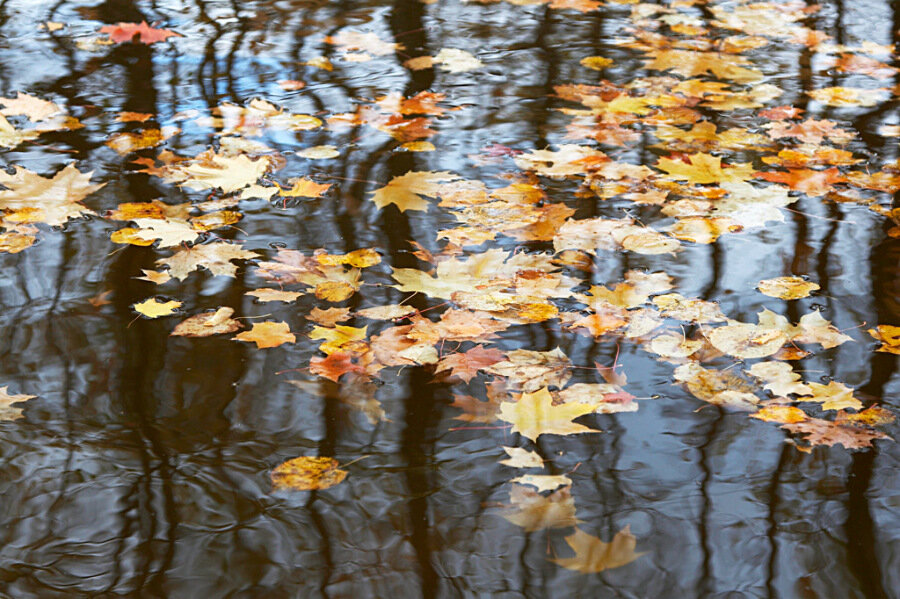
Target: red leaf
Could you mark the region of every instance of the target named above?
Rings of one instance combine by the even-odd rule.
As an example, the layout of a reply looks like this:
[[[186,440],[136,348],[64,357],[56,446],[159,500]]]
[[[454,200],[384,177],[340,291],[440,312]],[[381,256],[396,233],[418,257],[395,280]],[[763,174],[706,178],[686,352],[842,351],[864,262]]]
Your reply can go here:
[[[155,29],[150,26],[143,20],[140,24],[134,23],[123,23],[121,22],[116,25],[108,25],[101,28],[99,33],[108,33],[112,41],[117,43],[130,42],[137,35],[139,43],[150,44],[163,41],[172,36],[180,36],[176,32],[166,29]]]

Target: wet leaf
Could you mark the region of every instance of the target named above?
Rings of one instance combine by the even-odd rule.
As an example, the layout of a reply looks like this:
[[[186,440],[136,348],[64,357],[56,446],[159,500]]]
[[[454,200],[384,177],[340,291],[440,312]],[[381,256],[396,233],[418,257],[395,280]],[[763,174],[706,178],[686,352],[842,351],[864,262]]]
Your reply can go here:
[[[807,281],[801,277],[793,276],[784,276],[760,281],[758,288],[760,292],[771,297],[787,300],[794,300],[809,296],[810,293],[821,288],[818,284]]]
[[[173,300],[167,301],[163,301],[156,298],[150,298],[142,302],[136,303],[132,306],[135,311],[148,318],[157,318],[174,314],[183,302]]]
[[[14,420],[22,417],[23,413],[23,408],[17,407],[13,407],[12,404],[26,401],[37,396],[22,394],[9,394],[7,385],[0,388],[0,420]]]
[[[543,434],[565,435],[583,433],[596,433],[600,431],[572,422],[576,418],[594,411],[594,407],[587,404],[578,403],[553,405],[552,397],[546,387],[532,393],[523,393],[517,402],[506,401],[500,404],[499,419],[513,424],[512,432],[517,432],[533,441]]]
[[[149,26],[145,20],[140,23],[127,23],[121,22],[115,25],[107,25],[100,28],[99,32],[109,34],[110,40],[117,43],[130,42],[136,37],[139,43],[148,44],[153,44],[157,42],[164,41],[170,37],[180,35],[173,31],[166,29],[155,29]]]
[[[503,447],[509,458],[499,462],[501,464],[516,468],[542,468],[544,462],[542,458],[535,452],[516,447]]]
[[[213,312],[206,312],[192,316],[177,325],[171,334],[173,336],[196,337],[205,337],[218,334],[226,334],[239,330],[243,325],[231,317],[235,311],[229,307],[222,307]]]
[[[236,340],[255,343],[259,349],[277,347],[286,343],[294,343],[296,340],[295,334],[291,333],[288,324],[283,322],[266,321],[261,323],[253,323],[251,330],[237,334],[234,338]]]
[[[581,522],[576,516],[574,502],[570,486],[565,486],[547,495],[532,490],[523,485],[513,484],[510,490],[510,505],[508,510],[502,514],[505,519],[529,532],[546,529],[572,527]]]
[[[340,469],[336,459],[328,457],[298,457],[279,464],[270,474],[273,490],[292,490],[297,491],[320,490],[326,489],[341,483],[347,476],[347,471]]]
[[[645,553],[635,553],[636,539],[630,532],[630,528],[626,526],[614,536],[610,543],[605,543],[596,537],[576,528],[575,533],[564,538],[566,542],[575,553],[574,557],[550,559],[555,563],[568,569],[577,571],[581,573],[595,573],[627,565]]]

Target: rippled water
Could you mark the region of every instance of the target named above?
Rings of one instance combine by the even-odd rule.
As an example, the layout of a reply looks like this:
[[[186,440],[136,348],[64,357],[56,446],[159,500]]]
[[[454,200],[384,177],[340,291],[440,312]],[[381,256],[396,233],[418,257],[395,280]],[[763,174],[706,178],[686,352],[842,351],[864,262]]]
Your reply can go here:
[[[546,559],[567,550],[558,533],[525,532],[502,517],[514,471],[497,463],[517,437],[501,428],[462,429],[452,394],[472,392],[466,384],[432,383],[433,371],[420,366],[389,370],[375,392],[387,418],[373,423],[356,405],[360,391],[304,372],[317,347],[303,316],[320,303],[308,295],[295,304],[259,304],[243,294],[265,283],[245,266],[232,278],[199,273],[164,289],[134,278],[168,252],[109,243],[110,233],[124,224],[92,217],[42,232],[36,245],[18,254],[0,254],[0,386],[38,396],[24,404],[24,418],[0,422],[0,596],[13,598],[92,597],[900,597],[900,491],[897,483],[900,449],[889,440],[855,453],[837,445],[800,453],[777,426],[700,402],[672,382],[672,366],[635,346],[622,345],[619,359],[640,411],[592,417],[604,434],[541,437],[536,444],[551,473],[569,473],[581,528],[605,540],[629,525],[642,558],[598,575],[571,572]],[[189,157],[209,148],[217,132],[177,114],[263,98],[296,113],[330,116],[388,92],[442,91],[458,109],[433,120],[435,153],[397,152],[398,142],[371,129],[270,131],[258,138],[287,156],[277,179],[312,174],[335,184],[323,199],[241,203],[242,222],[216,233],[270,257],[278,247],[339,252],[374,247],[385,261],[372,270],[386,285],[391,267],[420,267],[408,240],[438,250],[435,234],[454,221],[445,211],[377,210],[366,193],[409,170],[447,170],[500,187],[511,162],[477,165],[467,156],[495,143],[525,151],[565,142],[567,117],[554,85],[598,82],[601,75],[578,64],[584,56],[603,55],[615,60],[604,76],[621,83],[644,75],[642,54],[619,46],[631,7],[617,4],[590,13],[502,3],[262,1],[49,3],[20,0],[0,4],[0,92],[24,91],[63,104],[86,128],[52,134],[3,152],[2,162],[50,175],[72,161],[107,185],[84,202],[98,214],[129,201],[204,199],[144,174],[103,143],[114,132],[139,128],[114,121],[120,111],[151,113],[158,124],[182,127],[163,147]],[[863,330],[877,324],[900,324],[900,243],[884,233],[892,225],[867,207],[802,196],[783,223],[724,237],[709,245],[686,243],[677,257],[602,252],[585,282],[613,283],[632,267],[667,271],[682,295],[717,301],[728,316],[749,322],[766,307],[793,320],[815,307],[856,341],[805,359],[808,381],[843,380],[864,400],[900,412],[896,356],[880,352]],[[874,134],[879,125],[898,123],[895,100],[870,108],[828,108],[809,102],[804,90],[860,80],[822,67],[822,57],[804,45],[776,44],[751,53],[752,62],[786,92],[777,104],[795,104],[861,133],[852,149],[876,168],[897,159],[897,140]],[[224,337],[170,338],[174,319],[136,319],[132,305],[158,293],[183,302],[183,314],[232,305],[242,317],[269,314],[298,332],[297,343],[263,351]],[[844,44],[897,43],[900,9],[895,2],[829,0],[804,23]],[[576,365],[612,364],[618,345],[541,323],[505,332],[501,349],[564,350]],[[350,471],[346,481],[323,492],[272,493],[269,471],[297,455],[335,456]],[[104,24],[143,20],[176,30],[184,36],[162,44],[79,47]],[[344,30],[371,31],[407,50],[361,63],[346,62],[322,37]],[[467,73],[406,69],[401,61],[444,48],[467,48],[485,64]],[[790,304],[752,291],[760,279],[789,273],[808,275],[823,287],[815,296]],[[545,180],[550,197],[576,208],[578,218],[623,216],[621,206],[576,194],[577,182]],[[407,295],[384,286],[366,286],[346,304],[356,309],[396,302]],[[338,147],[339,157],[321,162],[297,158],[292,151],[324,143]],[[656,162],[647,136],[616,157],[647,164]],[[721,115],[720,126],[748,126],[752,110]],[[331,72],[302,64],[325,55],[336,65]],[[282,91],[280,79],[306,81],[301,91]],[[67,25],[53,33],[37,27],[45,20]],[[512,250],[519,242],[504,237],[490,245]],[[108,304],[96,307],[89,301],[109,289]],[[892,423],[883,430],[897,439],[900,427]],[[441,303],[418,298],[417,309]],[[586,370],[575,381],[596,382]]]

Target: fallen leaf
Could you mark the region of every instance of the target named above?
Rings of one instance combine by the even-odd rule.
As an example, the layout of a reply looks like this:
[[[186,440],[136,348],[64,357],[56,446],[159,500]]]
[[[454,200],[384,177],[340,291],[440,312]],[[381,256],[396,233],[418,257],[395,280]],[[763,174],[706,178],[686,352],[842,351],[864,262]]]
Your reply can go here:
[[[135,311],[151,319],[174,314],[178,308],[182,305],[182,302],[173,300],[169,301],[162,301],[156,298],[150,298],[142,302],[136,303],[132,306]]]
[[[604,543],[600,539],[577,528],[573,534],[565,537],[566,542],[575,553],[574,557],[551,559],[551,561],[568,569],[577,571],[581,573],[596,573],[626,565],[646,553],[635,553],[636,539],[630,532],[630,528],[627,526],[614,536],[610,543]]]
[[[246,331],[238,334],[233,338],[237,340],[256,343],[258,349],[277,347],[285,343],[294,343],[296,340],[295,334],[291,333],[288,324],[283,322],[266,321],[262,323],[254,323],[250,331]]]
[[[116,43],[131,42],[136,35],[139,43],[151,44],[165,40],[173,36],[180,36],[180,34],[167,29],[155,29],[149,26],[145,20],[140,23],[127,23],[121,22],[115,25],[107,25],[102,27],[98,33],[108,33],[110,40]]]
[[[14,420],[22,417],[23,413],[23,408],[12,407],[12,403],[24,402],[37,396],[32,395],[20,394],[9,394],[7,385],[0,388],[0,420]]]
[[[818,284],[807,281],[801,277],[793,276],[784,276],[771,279],[761,280],[758,285],[760,292],[768,296],[786,300],[793,300],[807,297],[813,291],[817,291],[820,287]]]
[[[508,459],[502,460],[498,463],[511,467],[518,468],[542,468],[544,461],[536,452],[516,447],[506,447],[502,447],[509,457]]]
[[[301,491],[326,489],[341,483],[347,476],[347,471],[340,469],[338,461],[330,457],[298,457],[279,464],[270,474],[273,490],[290,490]]]
[[[206,337],[211,335],[232,333],[243,327],[239,321],[231,318],[235,310],[229,307],[222,307],[213,312],[206,312],[192,316],[178,324],[170,335],[173,336],[196,337]]]
[[[560,487],[569,487],[572,483],[571,479],[564,475],[547,475],[525,474],[510,480],[511,483],[517,483],[521,485],[529,485],[537,488],[539,492],[551,491]]]
[[[594,412],[594,406],[578,403],[553,405],[552,397],[546,387],[532,393],[523,393],[517,402],[506,401],[500,404],[499,419],[513,424],[512,432],[517,432],[533,441],[543,434],[567,435],[581,433],[596,433],[600,431],[572,422],[577,417]]]
[[[576,518],[574,502],[571,492],[571,487],[567,485],[547,495],[542,494],[519,484],[513,484],[510,490],[510,508],[502,514],[505,519],[529,532],[546,529],[559,528],[565,528],[575,526],[581,521]]]

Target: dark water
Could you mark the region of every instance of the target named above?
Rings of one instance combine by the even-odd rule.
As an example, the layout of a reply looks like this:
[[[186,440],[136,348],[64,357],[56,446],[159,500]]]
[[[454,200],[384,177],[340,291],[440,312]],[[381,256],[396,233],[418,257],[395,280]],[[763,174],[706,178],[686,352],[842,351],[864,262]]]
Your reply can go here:
[[[307,295],[295,304],[255,302],[243,293],[266,284],[245,264],[233,279],[202,272],[162,287],[135,278],[169,250],[111,244],[108,235],[124,223],[92,218],[42,232],[36,245],[18,254],[0,254],[0,385],[32,396],[21,419],[0,422],[0,596],[12,598],[99,597],[872,597],[900,597],[900,449],[890,440],[857,452],[834,446],[799,452],[777,426],[700,402],[672,382],[672,366],[633,345],[622,345],[619,358],[641,410],[592,418],[604,434],[541,437],[535,445],[553,473],[569,473],[581,529],[606,540],[628,525],[644,557],[598,575],[567,571],[546,558],[566,551],[560,531],[526,532],[501,517],[515,471],[497,463],[518,438],[499,428],[460,430],[452,394],[476,392],[473,385],[434,384],[428,367],[385,370],[375,395],[387,417],[375,424],[351,404],[358,391],[303,372],[318,346],[303,315],[324,304]],[[113,121],[119,111],[152,113],[157,124],[183,128],[162,147],[190,157],[208,148],[221,132],[175,115],[263,98],[296,113],[327,115],[352,111],[357,101],[396,92],[442,91],[459,110],[433,120],[435,153],[397,152],[398,142],[371,129],[275,131],[256,137],[287,156],[275,179],[312,174],[335,185],[321,200],[244,201],[239,228],[216,232],[272,258],[275,247],[343,252],[371,246],[384,256],[373,278],[389,284],[389,266],[423,268],[410,251],[409,239],[437,251],[436,232],[454,221],[443,211],[377,210],[366,193],[409,170],[446,170],[499,187],[512,162],[475,166],[467,156],[495,143],[526,151],[565,142],[566,103],[552,97],[554,85],[598,82],[601,75],[578,65],[584,56],[605,55],[616,61],[604,76],[621,83],[643,75],[641,53],[618,46],[631,9],[618,4],[585,14],[538,5],[389,2],[242,1],[55,3],[20,0],[0,4],[0,87],[6,97],[18,90],[62,103],[86,128],[47,135],[3,152],[3,163],[50,175],[72,161],[107,185],[84,201],[97,214],[129,201],[198,202],[206,197],[136,172],[131,159],[103,145],[111,133],[141,127]],[[783,223],[724,237],[709,245],[686,243],[677,257],[601,252],[586,283],[615,283],[632,267],[667,271],[681,295],[717,301],[728,316],[750,322],[764,306],[795,321],[814,306],[855,341],[803,360],[807,381],[844,381],[867,404],[900,410],[896,356],[880,352],[863,330],[877,324],[900,324],[900,242],[884,234],[892,224],[866,207],[803,195]],[[861,134],[852,149],[875,169],[898,159],[897,139],[874,134],[879,125],[898,123],[896,101],[869,108],[832,108],[811,103],[804,90],[858,83],[862,76],[836,73],[809,47],[779,43],[752,53],[752,62],[786,94],[768,105],[794,104]],[[183,302],[183,315],[229,305],[241,316],[269,314],[298,333],[297,343],[263,351],[223,336],[200,339],[169,337],[177,318],[137,319],[131,305],[157,294]],[[803,23],[842,44],[897,43],[900,6],[889,1],[827,1]],[[612,364],[617,345],[544,324],[510,328],[499,348],[563,349],[576,365]],[[333,456],[349,465],[347,481],[320,492],[272,493],[270,468],[297,455]],[[105,23],[158,21],[185,36],[166,43],[78,47]],[[347,62],[321,38],[343,30],[372,31],[406,50],[360,63]],[[815,296],[791,304],[753,292],[757,281],[782,274],[808,275],[823,287]],[[444,48],[466,48],[485,64],[467,73],[406,69],[401,62]],[[566,201],[581,218],[623,215],[602,200],[576,196],[577,181],[542,180],[553,201]],[[386,287],[366,286],[344,305],[359,308],[398,302],[407,295]],[[315,162],[291,155],[300,148],[336,145],[339,157]],[[655,164],[647,136],[616,156]],[[752,110],[722,115],[722,126],[747,126]],[[320,55],[334,61],[330,72],[301,64]],[[304,80],[305,90],[283,92],[279,79]],[[110,303],[97,308],[88,301],[108,289]],[[57,32],[38,30],[43,20],[67,24]],[[487,245],[513,250],[519,242],[502,238]],[[442,302],[420,297],[412,302],[419,310]],[[895,87],[898,77],[868,85]],[[900,428],[893,423],[882,430],[896,438]],[[710,19],[702,1],[693,12]]]

